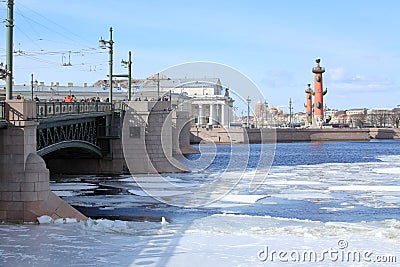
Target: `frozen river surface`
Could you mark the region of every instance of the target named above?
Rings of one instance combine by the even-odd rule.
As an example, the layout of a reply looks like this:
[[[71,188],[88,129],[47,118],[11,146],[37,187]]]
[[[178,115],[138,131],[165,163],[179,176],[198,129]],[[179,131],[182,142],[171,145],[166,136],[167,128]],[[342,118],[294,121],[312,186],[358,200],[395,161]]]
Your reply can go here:
[[[250,177],[260,175],[251,164],[251,158],[243,174],[233,168],[225,173],[226,184],[242,175],[240,182],[226,195],[222,195],[219,200],[200,207],[184,207],[169,205],[151,197],[140,189],[144,184],[147,191],[166,202],[181,203],[197,198],[187,192],[217,178],[226,157],[231,152],[228,147],[218,146],[219,156],[210,168],[187,174],[171,175],[164,177],[170,186],[160,182],[158,177],[150,176],[136,176],[104,177],[82,176],[68,177],[52,182],[52,190],[91,218],[88,222],[63,223],[59,221],[38,225],[20,225],[0,224],[0,266],[214,266],[263,266],[308,265],[311,261],[314,266],[399,266],[400,256],[400,142],[392,141],[381,142],[311,143],[278,144],[273,165],[266,180],[259,183],[257,191],[249,192]],[[256,154],[260,145],[252,145],[251,150]],[[197,194],[200,199],[207,195]]]

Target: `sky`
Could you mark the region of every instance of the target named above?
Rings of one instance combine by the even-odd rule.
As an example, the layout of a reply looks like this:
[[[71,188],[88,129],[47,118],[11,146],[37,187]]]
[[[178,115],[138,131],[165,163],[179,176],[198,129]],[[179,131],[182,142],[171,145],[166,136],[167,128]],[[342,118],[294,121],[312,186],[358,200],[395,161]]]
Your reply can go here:
[[[87,0],[83,1],[15,0],[14,59],[14,80],[16,84],[29,84],[32,72],[37,81],[81,84],[92,84],[100,79],[105,79],[108,72],[108,52],[97,47],[100,37],[109,40],[109,28],[113,26],[114,54],[114,73],[127,73],[126,69],[120,66],[120,61],[128,58],[128,51],[132,51],[134,78],[144,78],[174,65],[195,61],[208,61],[227,65],[239,71],[251,79],[263,93],[270,106],[286,108],[291,97],[295,111],[304,111],[306,85],[313,82],[312,67],[316,66],[315,59],[321,57],[321,66],[325,67],[324,86],[329,89],[324,101],[327,106],[334,109],[393,107],[400,105],[400,76],[398,72],[400,57],[399,13],[400,1],[392,0],[350,0],[320,1],[300,0],[263,1],[249,0],[204,0],[200,1],[156,0]],[[0,61],[5,63],[5,41],[6,33],[4,22],[0,32]],[[0,13],[3,21],[6,17],[6,2],[0,1]],[[62,66],[69,63],[73,66]]]

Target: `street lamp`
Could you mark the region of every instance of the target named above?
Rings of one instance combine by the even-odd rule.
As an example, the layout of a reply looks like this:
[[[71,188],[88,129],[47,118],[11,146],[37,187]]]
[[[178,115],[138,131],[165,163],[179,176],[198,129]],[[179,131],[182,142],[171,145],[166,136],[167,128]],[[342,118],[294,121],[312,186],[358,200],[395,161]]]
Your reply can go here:
[[[160,80],[171,80],[172,79],[168,77],[166,78],[162,78],[160,79],[160,73],[157,73],[157,78],[147,78],[147,80],[156,81],[157,81],[157,96],[159,99],[160,95]]]
[[[34,74],[31,74],[31,98],[33,101],[34,97],[34,89],[35,85],[37,89],[38,82],[37,79],[35,82],[34,79]]]
[[[0,65],[0,79],[6,79],[8,74],[10,73],[5,69],[3,62],[1,62]]]
[[[110,103],[112,103],[113,99],[112,85],[113,83],[113,43],[114,43],[112,39],[112,27],[110,27],[110,39],[107,41],[102,38],[99,40],[99,46],[101,49],[105,49],[108,48],[109,50],[109,85],[110,83],[109,99]]]
[[[159,99],[160,93],[160,80],[159,71],[157,74],[157,96]]]
[[[269,108],[268,103],[267,101],[264,102],[265,110],[265,115],[266,119],[265,117],[266,123],[267,128],[268,126],[268,106]]]
[[[2,72],[1,76],[4,76],[5,73],[6,75],[5,77],[6,81],[6,100],[10,100],[12,99],[13,83],[12,85],[13,75],[13,43],[14,37],[13,39],[14,27],[14,0],[8,0],[7,3],[7,19],[5,20],[6,26],[6,61],[5,70],[4,74]]]
[[[129,51],[128,57],[128,61],[122,60],[121,61],[121,66],[127,68],[128,68],[128,100],[131,101],[131,79],[132,81],[131,74],[131,68],[132,64],[131,55],[131,51]]]
[[[250,108],[251,98],[250,100],[249,95],[247,99],[246,98],[247,104],[247,128],[250,128]]]
[[[293,110],[292,103],[291,99],[290,97],[289,104],[289,127],[292,128],[292,108]]]

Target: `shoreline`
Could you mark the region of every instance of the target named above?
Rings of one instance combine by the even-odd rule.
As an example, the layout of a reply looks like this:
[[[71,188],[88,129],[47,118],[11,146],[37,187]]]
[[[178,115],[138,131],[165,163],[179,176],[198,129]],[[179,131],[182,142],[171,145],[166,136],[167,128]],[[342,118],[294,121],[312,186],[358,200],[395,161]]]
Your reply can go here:
[[[231,144],[243,144],[252,143],[256,144],[269,143],[312,142],[347,141],[368,141],[376,139],[381,140],[391,140],[400,139],[400,128],[394,128],[325,128],[321,129],[303,128],[274,128],[255,129],[239,128],[215,128],[211,129],[201,128],[191,128],[190,144],[206,143]]]

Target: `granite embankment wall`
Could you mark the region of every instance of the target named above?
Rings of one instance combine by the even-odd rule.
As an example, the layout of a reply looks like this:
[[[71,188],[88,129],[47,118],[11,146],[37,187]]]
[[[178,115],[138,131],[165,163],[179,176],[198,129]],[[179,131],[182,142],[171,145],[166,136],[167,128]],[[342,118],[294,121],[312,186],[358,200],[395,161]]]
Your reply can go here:
[[[390,128],[366,128],[362,129],[344,128],[305,129],[278,128],[274,129],[266,129],[222,128],[207,129],[203,128],[199,129],[193,127],[191,130],[191,143],[198,143],[202,142],[209,143],[213,142],[218,143],[258,143],[279,142],[297,142],[320,141],[368,141],[371,139],[400,139],[400,129]]]
[[[307,141],[366,141],[370,140],[369,129],[361,129],[339,128],[313,129],[293,129],[277,128],[276,131],[277,142],[284,142]]]
[[[398,128],[370,128],[370,135],[372,139],[400,139],[400,129]]]
[[[87,218],[63,200],[51,192],[49,185],[49,172],[44,161],[36,152],[36,131],[38,122],[32,121],[36,113],[36,102],[32,101],[16,100],[6,100],[5,105],[7,124],[7,128],[0,131],[0,222],[4,221],[9,222],[36,222],[37,217],[44,215],[50,215],[53,219],[64,218],[75,218],[78,220],[86,220]]]

